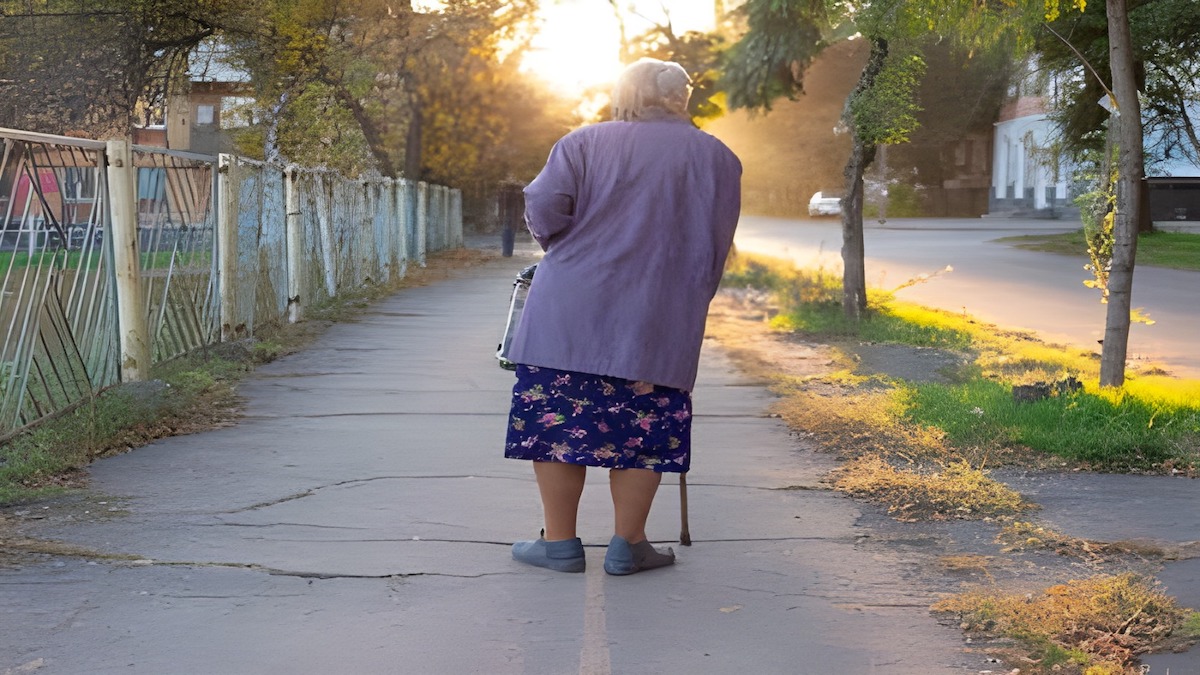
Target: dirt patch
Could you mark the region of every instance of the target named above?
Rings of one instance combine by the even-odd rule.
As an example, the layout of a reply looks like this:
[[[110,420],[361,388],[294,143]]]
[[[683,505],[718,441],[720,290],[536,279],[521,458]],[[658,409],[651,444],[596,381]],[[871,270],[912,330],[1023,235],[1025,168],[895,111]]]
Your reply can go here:
[[[706,337],[715,339],[730,358],[744,373],[760,383],[768,385],[785,379],[794,380],[824,375],[845,367],[848,363],[837,349],[827,345],[805,341],[771,330],[768,323],[775,311],[764,302],[766,298],[722,290],[711,303],[706,328]]]
[[[911,382],[954,382],[957,378],[957,373],[970,364],[973,357],[964,354],[932,348],[890,344],[850,343],[841,346],[851,357],[855,363],[855,373],[863,375],[882,375]]]

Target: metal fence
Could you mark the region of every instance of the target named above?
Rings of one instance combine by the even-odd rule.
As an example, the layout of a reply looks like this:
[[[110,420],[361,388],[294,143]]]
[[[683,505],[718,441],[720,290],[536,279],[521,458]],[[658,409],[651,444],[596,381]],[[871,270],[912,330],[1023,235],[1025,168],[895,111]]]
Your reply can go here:
[[[0,129],[0,276],[0,437],[69,407],[114,384],[146,378],[151,365],[216,342],[250,336],[264,327],[301,319],[304,309],[355,288],[403,276],[409,263],[424,264],[425,252],[462,246],[461,194],[457,190],[400,179],[349,179],[329,171],[277,166],[229,155],[215,157],[109,141],[105,142]]]

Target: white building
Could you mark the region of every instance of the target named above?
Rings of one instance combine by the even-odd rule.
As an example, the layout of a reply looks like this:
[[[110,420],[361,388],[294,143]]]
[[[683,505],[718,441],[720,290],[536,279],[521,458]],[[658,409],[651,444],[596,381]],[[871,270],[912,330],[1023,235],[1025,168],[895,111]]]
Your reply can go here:
[[[1072,203],[1076,193],[1070,184],[1072,169],[1069,159],[1055,147],[1056,130],[1048,115],[1058,90],[1061,76],[1038,72],[1031,63],[1025,77],[1010,89],[1009,100],[1001,109],[994,127],[991,190],[989,196],[989,215],[1057,218],[1077,216],[1078,210]],[[1200,221],[1200,166],[1177,151],[1173,154],[1162,152],[1163,138],[1158,131],[1149,128],[1144,142],[1147,150],[1147,211],[1149,219],[1158,225],[1181,221]],[[1200,122],[1200,107],[1194,106],[1188,112],[1192,120]]]
[[[1054,127],[1047,113],[1057,86],[1056,78],[1030,69],[1028,75],[1010,88],[1009,100],[1001,109],[994,129],[991,191],[989,197],[989,214],[1054,218],[1077,214],[1069,189],[1070,167],[1066,159],[1055,147]]]

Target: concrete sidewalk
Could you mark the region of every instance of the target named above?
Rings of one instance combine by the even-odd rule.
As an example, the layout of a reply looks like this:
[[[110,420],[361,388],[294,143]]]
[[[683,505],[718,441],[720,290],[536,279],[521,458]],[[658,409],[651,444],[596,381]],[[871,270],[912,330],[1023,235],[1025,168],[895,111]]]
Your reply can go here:
[[[706,343],[695,401],[695,454],[690,486],[692,548],[679,547],[677,566],[622,578],[605,576],[600,563],[611,531],[605,474],[591,472],[581,512],[581,535],[588,546],[588,573],[568,576],[512,562],[510,542],[536,536],[541,510],[529,464],[501,458],[511,376],[492,358],[514,275],[532,259],[522,256],[487,263],[430,286],[407,289],[370,308],[355,322],[335,325],[310,348],[264,367],[242,385],[246,415],[233,427],[163,441],[95,464],[87,494],[8,512],[26,534],[89,548],[106,556],[32,557],[12,569],[0,569],[0,673],[531,673],[794,673],[816,675],[977,673],[999,668],[968,648],[956,626],[941,626],[927,611],[937,594],[930,546],[905,544],[863,523],[882,519],[818,482],[835,461],[808,448],[765,412],[771,395],[733,369],[716,345]],[[651,516],[651,538],[667,543],[679,533],[678,489],[668,477]]]

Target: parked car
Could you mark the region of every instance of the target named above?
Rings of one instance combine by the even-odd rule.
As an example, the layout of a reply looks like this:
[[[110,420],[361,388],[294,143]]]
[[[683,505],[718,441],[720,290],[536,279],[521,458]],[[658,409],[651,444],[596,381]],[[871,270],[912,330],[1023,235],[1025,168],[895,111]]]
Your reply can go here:
[[[811,197],[808,207],[808,212],[810,216],[836,216],[841,214],[841,196],[833,191],[818,191]]]

